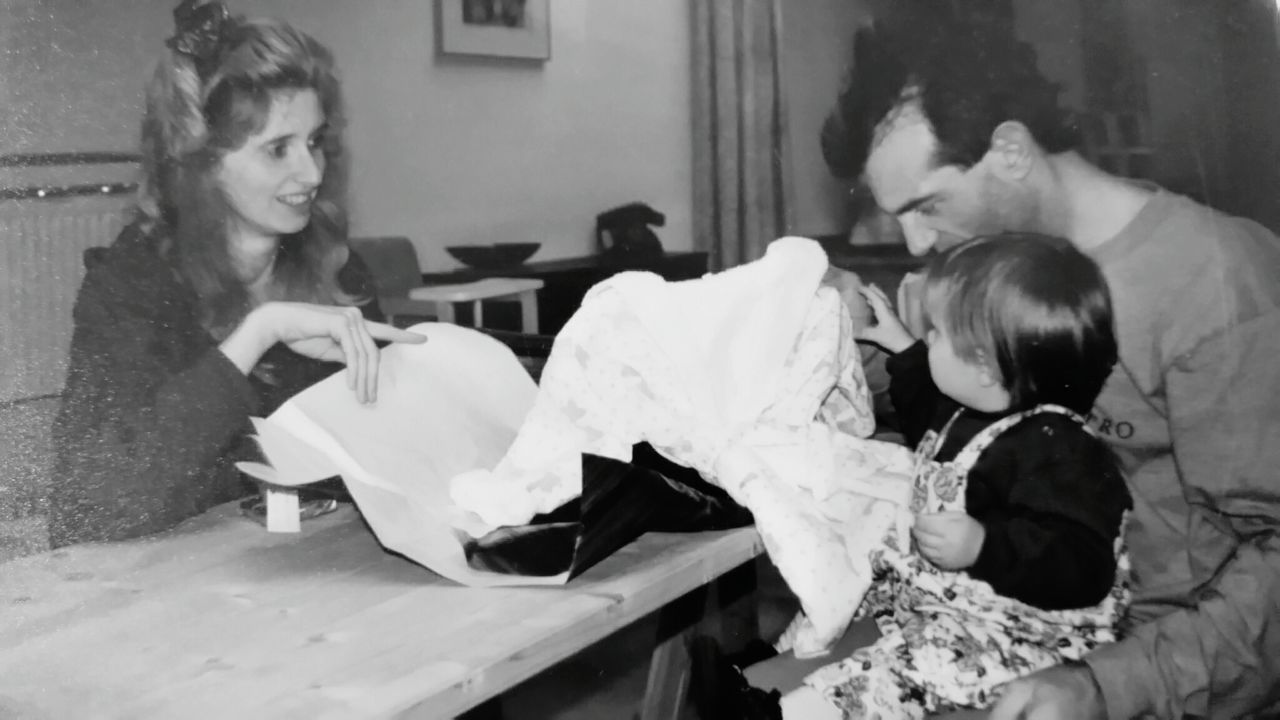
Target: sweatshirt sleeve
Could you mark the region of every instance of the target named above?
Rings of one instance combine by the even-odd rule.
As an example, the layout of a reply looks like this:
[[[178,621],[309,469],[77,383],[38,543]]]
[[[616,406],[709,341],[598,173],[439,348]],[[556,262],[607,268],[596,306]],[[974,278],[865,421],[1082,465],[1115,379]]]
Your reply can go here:
[[[1275,405],[1280,389],[1280,313],[1274,310],[1230,325],[1224,333],[1208,339],[1178,359],[1165,375],[1174,453],[1184,486],[1169,490],[1186,497],[1192,506],[1192,521],[1228,527],[1240,543],[1209,583],[1198,592],[1194,604],[1136,628],[1124,641],[1097,650],[1085,658],[1097,678],[1111,718],[1128,718],[1147,713],[1162,717],[1203,716],[1217,718],[1244,717],[1280,702],[1280,576],[1280,415]]]
[[[74,327],[68,380],[55,430],[59,473],[51,504],[51,537],[56,544],[131,537],[161,530],[228,498],[227,474],[211,472],[236,440],[249,429],[247,419],[256,409],[256,399],[248,381],[202,330],[195,334],[170,317],[147,308],[152,301],[167,304],[177,300],[160,294],[149,298],[132,288],[142,284],[101,267],[88,273],[74,309]]]
[[[989,582],[998,593],[1040,608],[1055,610],[1088,607],[1101,602],[1114,584],[1116,565],[1114,551],[1124,512],[1133,505],[1117,460],[1105,445],[1066,417],[1040,415],[1026,420],[991,446],[969,474],[970,493],[987,488],[990,496],[981,501],[985,539],[976,562],[968,571],[973,577]]]

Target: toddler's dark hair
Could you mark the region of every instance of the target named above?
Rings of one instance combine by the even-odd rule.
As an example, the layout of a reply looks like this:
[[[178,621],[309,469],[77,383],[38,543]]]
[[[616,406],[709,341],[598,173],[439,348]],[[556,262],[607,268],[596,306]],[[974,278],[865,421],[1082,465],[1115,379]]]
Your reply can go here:
[[[1087,415],[1118,359],[1110,294],[1104,276],[1095,262],[1064,239],[1029,233],[1009,233],[980,237],[937,256],[927,269],[925,284],[925,320],[929,327],[944,328],[958,356],[972,362],[987,362],[1011,396],[1011,411],[1024,410],[1045,403],[1057,404]]]

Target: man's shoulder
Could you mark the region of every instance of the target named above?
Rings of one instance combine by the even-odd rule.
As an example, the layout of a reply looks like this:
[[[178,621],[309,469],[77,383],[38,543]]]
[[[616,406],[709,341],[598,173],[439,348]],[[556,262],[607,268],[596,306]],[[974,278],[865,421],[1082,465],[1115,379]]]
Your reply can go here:
[[[1230,215],[1183,196],[1160,190],[1153,197],[1151,202],[1156,218],[1154,235],[1164,243],[1184,244],[1186,250],[1203,249],[1222,249],[1235,253],[1250,253],[1278,243],[1275,234],[1259,223],[1246,217]]]
[[[1269,273],[1280,264],[1280,239],[1260,223],[1247,218],[1227,214],[1182,196],[1161,190],[1156,191],[1129,227],[1103,248],[1097,258],[1104,268],[1113,273],[1139,272],[1177,278],[1179,283],[1193,284],[1199,282],[1221,285],[1223,276],[1244,280],[1253,277],[1264,284],[1275,281],[1259,277],[1259,273]]]
[[[1166,224],[1165,236],[1174,245],[1168,249],[1172,253],[1180,253],[1190,262],[1202,268],[1197,274],[1203,281],[1221,284],[1224,278],[1231,278],[1230,287],[1242,293],[1248,288],[1272,297],[1272,303],[1280,300],[1274,270],[1280,266],[1280,240],[1271,230],[1249,218],[1229,215],[1179,196],[1173,196],[1171,203],[1177,207]]]
[[[1099,260],[1110,279],[1118,313],[1131,319],[1121,340],[1121,355],[1132,360],[1153,352],[1160,367],[1212,339],[1264,315],[1273,315],[1280,309],[1280,285],[1274,271],[1280,264],[1280,240],[1262,225],[1246,218],[1231,216],[1172,193],[1157,193],[1140,224],[1144,235],[1124,238],[1120,247]]]

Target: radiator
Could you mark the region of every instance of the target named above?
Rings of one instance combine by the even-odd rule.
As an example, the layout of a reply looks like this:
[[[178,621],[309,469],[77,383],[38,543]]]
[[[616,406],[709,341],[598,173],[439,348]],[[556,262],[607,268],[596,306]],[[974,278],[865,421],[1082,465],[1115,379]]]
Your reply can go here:
[[[128,196],[0,202],[0,392],[0,403],[52,395],[62,392],[72,329],[72,308],[84,274],[83,252],[90,247],[110,244],[121,229],[126,208],[132,199]]]

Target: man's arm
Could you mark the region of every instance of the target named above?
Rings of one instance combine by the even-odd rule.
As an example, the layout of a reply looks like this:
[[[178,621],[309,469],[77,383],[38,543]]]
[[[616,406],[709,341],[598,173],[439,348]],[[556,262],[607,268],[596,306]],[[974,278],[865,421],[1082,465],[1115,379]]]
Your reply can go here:
[[[1085,658],[1101,689],[1108,719],[1123,719],[1150,713],[1160,718],[1204,717],[1241,718],[1280,702],[1280,566],[1280,541],[1274,533],[1247,541],[1210,588],[1205,591],[1194,608],[1175,612],[1136,629],[1129,637],[1119,643],[1101,648]]]
[[[1280,387],[1280,313],[1272,312],[1231,326],[1229,330],[1180,357],[1166,377],[1166,394],[1174,437],[1174,449],[1184,486],[1177,488],[1198,512],[1189,523],[1207,523],[1238,538],[1240,543],[1190,606],[1139,627],[1123,641],[1100,648],[1086,657],[1083,665],[1053,667],[1012,684],[990,715],[991,720],[1031,717],[1123,720],[1144,715],[1170,717],[1244,718],[1280,703],[1280,527],[1280,409],[1275,405]]]
[[[1191,507],[1188,531],[1196,535],[1237,540],[1238,546],[1190,606],[1136,629],[1126,640],[1092,653],[1086,660],[1097,678],[1111,718],[1127,718],[1143,712],[1174,719],[1187,715],[1236,718],[1280,702],[1280,536],[1280,368],[1280,313],[1272,310],[1235,324],[1178,358],[1164,376],[1174,454],[1183,484],[1181,492]]]

